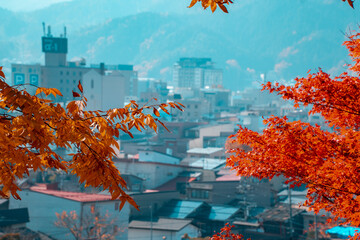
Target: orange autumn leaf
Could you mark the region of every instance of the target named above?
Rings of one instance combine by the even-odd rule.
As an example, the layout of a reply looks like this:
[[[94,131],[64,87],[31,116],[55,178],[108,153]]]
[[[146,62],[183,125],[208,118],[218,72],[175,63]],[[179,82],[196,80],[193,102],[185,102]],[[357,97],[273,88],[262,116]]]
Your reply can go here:
[[[77,86],[80,92],[83,93],[83,88],[80,80],[78,83],[78,86]]]
[[[213,13],[216,9],[218,5],[222,11],[226,13],[228,13],[228,11],[226,7],[225,8],[225,4],[228,5],[234,3],[234,1],[232,0],[191,0],[191,1],[188,7],[190,8],[197,4],[199,2],[200,2],[203,8],[206,9],[209,7]],[[348,3],[350,7],[354,8],[354,4],[355,0],[342,0],[344,3],[345,1]]]
[[[337,219],[342,219],[345,223],[360,227],[360,180],[359,175],[360,169],[360,44],[360,32],[349,37],[345,44],[354,63],[348,65],[350,71],[334,77],[320,69],[316,73],[310,74],[306,77],[295,79],[295,84],[286,86],[269,82],[263,85],[263,91],[269,91],[279,94],[285,100],[290,100],[296,109],[301,105],[310,107],[310,114],[321,114],[329,128],[328,130],[322,128],[318,125],[314,125],[300,121],[291,121],[285,116],[274,116],[264,120],[266,127],[261,134],[240,126],[238,132],[230,137],[227,142],[228,154],[227,165],[237,172],[241,176],[271,179],[276,176],[283,176],[287,178],[287,183],[291,186],[305,185],[308,190],[306,205],[315,211],[325,210],[331,213]],[[249,146],[250,150],[244,150],[243,145]]]
[[[153,108],[155,109],[165,105],[157,104],[141,107],[133,100],[131,104],[123,108],[110,109],[106,111],[85,111],[87,98],[73,91],[74,96],[81,100],[71,101],[64,107],[47,99],[41,98],[37,96],[62,95],[59,90],[52,88],[38,88],[34,97],[26,91],[9,86],[2,78],[0,84],[0,109],[4,112],[0,117],[0,153],[2,157],[0,161],[0,197],[7,197],[11,194],[15,199],[19,199],[17,180],[28,174],[30,169],[43,171],[48,168],[56,169],[77,175],[80,182],[85,184],[85,186],[100,187],[109,191],[113,199],[121,199],[137,208],[136,204],[125,191],[126,183],[112,161],[115,156],[114,147],[120,148],[115,138],[119,136],[119,129],[132,137],[130,128],[134,126],[139,130],[149,128],[156,130],[155,121],[159,121],[158,117],[143,113],[144,109]],[[66,160],[49,146],[56,146],[57,148],[76,149],[76,153],[68,154],[70,160]],[[80,82],[78,88],[82,93],[82,87]],[[0,75],[4,75],[1,69]]]

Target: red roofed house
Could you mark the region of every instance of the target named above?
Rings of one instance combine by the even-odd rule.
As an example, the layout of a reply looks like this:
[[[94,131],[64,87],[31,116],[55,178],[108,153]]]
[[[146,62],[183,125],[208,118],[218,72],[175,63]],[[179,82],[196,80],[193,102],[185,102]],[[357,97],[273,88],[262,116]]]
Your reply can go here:
[[[90,214],[91,209],[95,207],[101,215],[109,214],[109,221],[114,220],[112,228],[119,232],[116,236],[116,239],[123,240],[128,239],[129,205],[127,203],[119,213],[119,209],[120,200],[111,200],[110,195],[60,191],[58,190],[53,190],[45,184],[29,187],[31,188],[22,190],[19,194],[22,200],[16,200],[11,197],[9,207],[11,209],[28,207],[30,222],[29,221],[26,226],[33,231],[39,231],[55,239],[76,239],[71,235],[69,230],[55,226],[54,222],[57,220],[56,213],[75,211],[79,217],[79,221],[85,221]]]

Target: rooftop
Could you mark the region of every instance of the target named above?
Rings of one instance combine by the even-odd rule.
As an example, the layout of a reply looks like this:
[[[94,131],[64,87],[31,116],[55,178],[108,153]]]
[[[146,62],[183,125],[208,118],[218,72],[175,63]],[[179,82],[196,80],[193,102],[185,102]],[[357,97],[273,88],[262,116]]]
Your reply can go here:
[[[169,218],[175,218],[179,219],[188,218],[190,215],[192,213],[200,207],[203,203],[204,202],[198,201],[187,201],[177,200],[173,200],[166,204],[160,209],[161,213],[161,215],[166,217]]]
[[[210,170],[215,169],[222,165],[226,163],[226,160],[224,159],[205,158],[199,158],[197,159],[196,159],[192,162],[189,163],[189,166],[194,167],[200,167],[204,169]]]
[[[176,191],[177,189],[178,183],[185,183],[194,181],[197,178],[195,177],[190,177],[180,176],[171,180],[156,188],[155,190],[160,191]]]
[[[228,174],[221,176],[217,178],[216,177],[216,181],[240,181],[241,177],[242,176],[237,175],[236,171],[235,173]]]
[[[193,148],[188,150],[187,153],[194,154],[212,154],[223,150],[223,148],[218,148],[210,147],[208,148]]]
[[[263,221],[267,221],[284,222],[288,221],[288,220],[290,217],[289,210],[289,206],[286,204],[280,204],[259,214],[257,217],[263,219]],[[303,212],[305,212],[305,210],[298,208],[292,208],[292,215],[293,217]]]
[[[212,205],[211,210],[209,217],[210,220],[225,221],[229,219],[235,214],[239,211],[239,208],[227,206],[219,205]]]
[[[334,227],[325,231],[325,232],[329,234],[336,235],[337,237],[348,238],[349,236],[353,236],[358,232],[360,231],[360,228],[351,227],[341,226],[337,226],[335,227]]]
[[[93,194],[77,192],[69,192],[57,190],[51,190],[47,189],[45,184],[40,184],[29,188],[31,189],[29,190],[36,192],[45,194],[57,197],[75,201],[80,202],[86,202],[107,201],[111,201],[111,196],[108,194]]]
[[[130,222],[129,227],[129,228],[144,229],[151,229],[155,230],[174,231],[178,231],[182,229],[191,223],[192,220],[176,219],[169,219],[159,218],[157,222],[143,221],[138,221],[134,220]]]

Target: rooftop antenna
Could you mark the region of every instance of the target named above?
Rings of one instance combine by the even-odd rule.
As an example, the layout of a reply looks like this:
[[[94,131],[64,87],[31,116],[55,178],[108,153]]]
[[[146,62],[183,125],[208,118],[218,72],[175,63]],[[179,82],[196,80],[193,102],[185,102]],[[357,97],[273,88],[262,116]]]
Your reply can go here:
[[[49,24],[48,29],[48,37],[51,37],[51,26]]]
[[[45,22],[42,22],[43,30],[44,37],[46,35],[45,24]]]
[[[64,38],[66,38],[66,30],[67,30],[65,25],[64,28]]]

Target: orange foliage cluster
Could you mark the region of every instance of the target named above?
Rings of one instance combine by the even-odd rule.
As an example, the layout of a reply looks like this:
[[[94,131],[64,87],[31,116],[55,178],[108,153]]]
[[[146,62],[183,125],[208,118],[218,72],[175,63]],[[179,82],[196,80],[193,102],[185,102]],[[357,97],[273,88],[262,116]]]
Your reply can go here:
[[[114,146],[119,149],[119,145],[116,139],[122,131],[132,136],[130,131],[133,127],[140,131],[146,128],[157,130],[158,123],[163,124],[159,119],[159,109],[168,113],[167,107],[176,108],[182,111],[183,106],[177,102],[139,107],[137,103],[133,101],[123,108],[117,108],[106,111],[85,111],[87,99],[83,96],[83,88],[79,82],[78,88],[81,93],[73,92],[73,96],[80,100],[70,102],[64,109],[60,104],[44,98],[49,95],[62,95],[59,90],[51,88],[38,88],[35,96],[30,95],[26,90],[18,90],[18,86],[12,87],[5,82],[5,76],[0,67],[0,171],[0,196],[7,197],[11,194],[16,200],[20,198],[17,192],[19,188],[15,181],[29,174],[29,170],[42,170],[49,168],[61,170],[75,174],[79,177],[79,181],[87,186],[100,187],[109,191],[113,199],[121,199],[121,207],[127,202],[137,207],[136,203],[125,193],[126,183],[113,163],[112,159],[115,155]],[[71,155],[71,160],[65,162],[62,157],[52,150],[51,145],[60,148],[76,148],[77,152]],[[145,109],[153,111],[154,115],[144,113]]]
[[[234,2],[231,0],[192,0],[189,6],[189,8],[193,7],[196,3],[201,2],[203,8],[206,9],[209,7],[213,13],[216,9],[218,5],[222,11],[228,13],[227,8],[223,5],[225,4],[229,4]]]
[[[209,7],[213,13],[217,8],[218,5],[222,11],[226,13],[228,13],[228,11],[226,7],[225,8],[225,4],[229,5],[231,3],[232,5],[233,1],[234,0],[192,0],[189,6],[189,8],[193,7],[196,3],[201,2],[203,8],[206,9]],[[347,1],[349,5],[353,8],[354,8],[354,0],[342,0],[343,2]]]
[[[289,122],[286,117],[272,117],[263,121],[268,127],[260,134],[247,129],[240,126],[240,130],[227,141],[231,146],[244,144],[250,147],[252,151],[245,151],[241,148],[233,147],[228,150],[231,155],[227,161],[227,165],[231,167],[241,175],[261,178],[271,178],[282,175],[288,178],[287,182],[293,186],[304,184],[309,188],[305,205],[309,206],[317,212],[321,209],[331,212],[337,219],[344,219],[345,223],[356,226],[360,226],[360,131],[360,33],[353,35],[344,43],[347,47],[354,63],[349,66],[349,73],[345,72],[334,78],[320,69],[317,73],[310,74],[305,78],[297,78],[294,86],[287,86],[269,83],[263,86],[263,90],[268,90],[281,95],[283,99],[293,101],[295,107],[299,107],[299,103],[311,107],[310,114],[318,113],[322,115],[326,122],[332,130],[326,131],[317,125],[313,126],[300,121]]]
[[[342,0],[343,2],[347,1],[349,5],[353,8],[355,7],[353,5],[354,1],[355,0]]]
[[[231,232],[231,229],[235,226],[228,224],[230,223],[226,223],[224,227],[219,231],[221,232],[216,234],[210,239],[213,240],[244,240],[243,235],[239,234],[235,234]],[[250,240],[249,238],[248,240]]]

